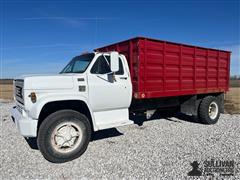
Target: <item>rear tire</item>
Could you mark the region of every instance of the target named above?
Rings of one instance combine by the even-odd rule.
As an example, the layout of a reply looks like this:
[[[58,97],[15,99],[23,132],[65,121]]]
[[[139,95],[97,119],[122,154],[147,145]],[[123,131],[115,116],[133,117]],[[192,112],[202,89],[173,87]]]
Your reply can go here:
[[[73,159],[77,158],[83,154],[87,148],[90,140],[91,134],[91,127],[89,122],[86,116],[76,111],[70,110],[62,110],[55,112],[47,117],[40,126],[38,133],[37,141],[39,149],[46,160],[55,163],[62,163],[73,160]]]
[[[198,116],[200,121],[201,122],[205,124],[213,124],[217,123],[218,120],[220,115],[220,108],[219,103],[215,97],[211,96],[206,96],[208,97],[203,98],[199,106]]]

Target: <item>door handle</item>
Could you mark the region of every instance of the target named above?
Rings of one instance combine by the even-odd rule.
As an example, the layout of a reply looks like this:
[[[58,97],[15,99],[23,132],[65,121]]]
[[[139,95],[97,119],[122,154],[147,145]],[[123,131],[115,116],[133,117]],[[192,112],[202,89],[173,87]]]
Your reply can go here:
[[[120,79],[128,80],[127,79],[127,77],[120,77]]]

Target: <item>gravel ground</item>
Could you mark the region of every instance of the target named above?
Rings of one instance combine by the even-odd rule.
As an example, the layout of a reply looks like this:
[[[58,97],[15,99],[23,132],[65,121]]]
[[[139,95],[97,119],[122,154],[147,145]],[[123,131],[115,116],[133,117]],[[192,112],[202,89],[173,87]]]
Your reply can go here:
[[[94,179],[98,178],[107,179],[117,179],[121,178],[132,179],[184,179],[188,178],[187,174],[192,168],[190,163],[194,161],[202,162],[211,158],[227,160],[233,160],[240,163],[240,114],[233,115],[225,114],[221,115],[219,122],[215,125],[208,126],[188,121],[173,117],[156,119],[144,122],[142,126],[136,124],[98,132],[94,134],[93,140],[89,145],[87,151],[79,158],[73,161],[62,164],[54,164],[47,161],[43,158],[39,150],[31,149],[27,142],[18,132],[10,117],[9,109],[14,104],[10,103],[0,103],[1,117],[0,121],[1,157],[0,176],[3,179],[77,179],[81,178]],[[231,178],[240,179],[239,173],[235,173],[236,176]]]

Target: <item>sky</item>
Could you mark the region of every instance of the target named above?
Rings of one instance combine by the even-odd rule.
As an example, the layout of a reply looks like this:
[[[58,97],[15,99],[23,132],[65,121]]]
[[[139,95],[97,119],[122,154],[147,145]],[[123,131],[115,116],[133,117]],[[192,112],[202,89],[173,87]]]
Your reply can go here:
[[[231,75],[240,75],[240,0],[201,0],[197,1],[183,0],[160,0],[156,1],[152,0],[146,1],[140,0],[136,1],[120,0],[79,1],[55,0],[51,1],[43,0],[39,1],[27,0],[0,0],[0,29],[1,33],[0,40],[0,78],[15,78],[20,75],[26,74],[57,73],[75,56],[87,51],[89,52],[98,47],[130,38],[138,36],[142,36],[212,48],[222,49],[232,51],[231,62]]]

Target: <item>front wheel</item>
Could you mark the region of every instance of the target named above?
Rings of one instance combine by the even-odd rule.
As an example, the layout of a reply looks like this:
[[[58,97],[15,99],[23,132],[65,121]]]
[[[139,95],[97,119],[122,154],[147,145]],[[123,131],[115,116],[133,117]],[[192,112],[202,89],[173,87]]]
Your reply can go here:
[[[200,104],[199,109],[199,114],[198,116],[200,121],[205,124],[213,124],[217,123],[218,120],[220,115],[219,107],[219,103],[215,97],[211,96],[206,96],[208,97],[203,98]]]
[[[38,146],[45,159],[51,162],[57,163],[61,163],[69,161],[74,159],[80,156],[84,153],[87,148],[91,135],[91,129],[90,124],[87,118],[82,114],[76,111],[70,110],[60,110],[48,116],[43,122],[40,126],[38,133],[38,139],[37,137]]]

